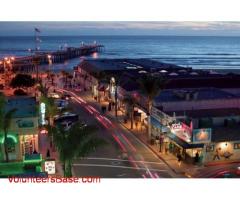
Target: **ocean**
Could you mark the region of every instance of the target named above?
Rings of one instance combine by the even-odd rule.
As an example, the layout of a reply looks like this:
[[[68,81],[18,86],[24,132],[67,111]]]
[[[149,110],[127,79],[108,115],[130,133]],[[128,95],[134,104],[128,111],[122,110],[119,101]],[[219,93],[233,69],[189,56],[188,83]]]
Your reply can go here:
[[[40,50],[47,51],[56,50],[63,46],[69,46],[78,47],[83,42],[87,44],[95,42],[105,45],[105,50],[101,53],[88,57],[93,59],[98,58],[148,58],[164,62],[171,63],[186,67],[191,67],[201,69],[225,69],[229,70],[240,69],[240,37],[226,37],[204,36],[44,36],[40,37],[41,42],[40,45]],[[30,55],[29,49],[34,49],[35,45],[33,36],[16,36],[12,37],[0,37],[0,58],[6,56],[19,56]],[[71,68],[79,63],[84,58],[77,58],[67,62],[53,66],[54,69]]]

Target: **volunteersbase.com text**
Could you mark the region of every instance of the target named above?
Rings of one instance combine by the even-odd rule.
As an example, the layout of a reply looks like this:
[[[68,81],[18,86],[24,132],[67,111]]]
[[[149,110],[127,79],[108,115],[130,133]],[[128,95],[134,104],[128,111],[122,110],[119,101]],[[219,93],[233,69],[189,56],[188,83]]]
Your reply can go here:
[[[52,177],[44,178],[27,178],[13,177],[9,177],[8,179],[10,183],[86,183],[99,183],[101,182],[101,178],[99,177],[81,177],[63,178]]]

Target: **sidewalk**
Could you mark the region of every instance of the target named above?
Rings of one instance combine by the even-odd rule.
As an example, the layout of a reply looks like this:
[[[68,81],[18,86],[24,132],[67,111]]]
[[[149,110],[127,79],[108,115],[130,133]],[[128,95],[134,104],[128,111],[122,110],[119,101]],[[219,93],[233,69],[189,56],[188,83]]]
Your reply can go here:
[[[137,125],[133,124],[134,129],[130,129],[131,125],[129,119],[128,122],[124,122],[124,118],[123,114],[119,110],[118,115],[118,119],[116,119],[115,115],[115,111],[113,108],[112,111],[106,111],[105,115],[107,115],[111,120],[115,121],[117,120],[122,126],[133,134],[141,141],[151,149],[164,163],[168,165],[168,167],[172,169],[175,173],[179,175],[183,175],[188,177],[192,177],[198,170],[204,168],[204,166],[200,166],[191,164],[186,164],[188,163],[181,162],[181,165],[178,164],[176,156],[170,153],[166,154],[167,153],[161,153],[159,152],[159,148],[156,144],[152,145],[150,145],[148,141],[148,137],[146,131],[147,131],[145,127],[141,127],[141,125]],[[90,92],[78,92],[78,94],[81,95],[81,99],[82,98],[100,111],[101,110],[101,106],[100,105],[97,101],[93,99]]]
[[[64,174],[62,169],[62,165],[58,158],[58,156],[57,151],[50,147],[50,143],[49,139],[47,135],[43,135],[39,133],[39,151],[42,155],[43,159],[46,160],[49,158],[47,158],[47,154],[48,148],[50,151],[50,157],[49,159],[54,159],[56,162],[55,169],[56,167],[56,172],[54,176],[59,177],[63,177],[63,173]]]

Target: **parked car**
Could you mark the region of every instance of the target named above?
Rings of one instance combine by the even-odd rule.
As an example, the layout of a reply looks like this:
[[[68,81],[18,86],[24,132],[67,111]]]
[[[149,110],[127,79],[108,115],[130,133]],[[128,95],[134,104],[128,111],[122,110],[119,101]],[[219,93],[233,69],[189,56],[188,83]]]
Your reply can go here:
[[[60,123],[66,131],[70,129],[72,125],[73,125],[77,122],[68,121],[64,121]],[[84,128],[88,125],[86,123],[82,122],[80,124],[80,128]]]
[[[65,121],[61,122],[62,127],[63,125],[64,130],[67,130],[65,131],[69,130],[74,123],[71,121]]]
[[[55,99],[55,104],[59,110],[63,110],[62,109],[67,107],[68,103],[68,101],[61,99]]]
[[[66,121],[69,121],[76,122],[80,119],[79,118],[78,114],[71,113],[69,112],[65,112],[65,113],[59,116],[60,115],[55,116],[54,118],[54,122],[59,123]]]

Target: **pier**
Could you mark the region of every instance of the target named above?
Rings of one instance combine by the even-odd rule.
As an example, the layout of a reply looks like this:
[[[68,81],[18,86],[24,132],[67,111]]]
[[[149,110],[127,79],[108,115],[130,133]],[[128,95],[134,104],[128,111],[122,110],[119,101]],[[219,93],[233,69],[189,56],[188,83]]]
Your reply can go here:
[[[8,59],[6,62],[6,58],[1,60],[0,61],[0,68],[4,71],[6,67],[10,67],[12,71],[17,72],[31,72],[36,70],[36,66],[44,65],[46,64],[61,63],[67,60],[75,58],[82,56],[87,56],[92,54],[96,52],[100,52],[103,50],[104,46],[100,44],[95,44],[91,45],[84,45],[80,47],[68,47],[63,50],[54,51],[42,52],[35,52],[34,55],[25,56],[21,57],[16,57],[13,59]]]

